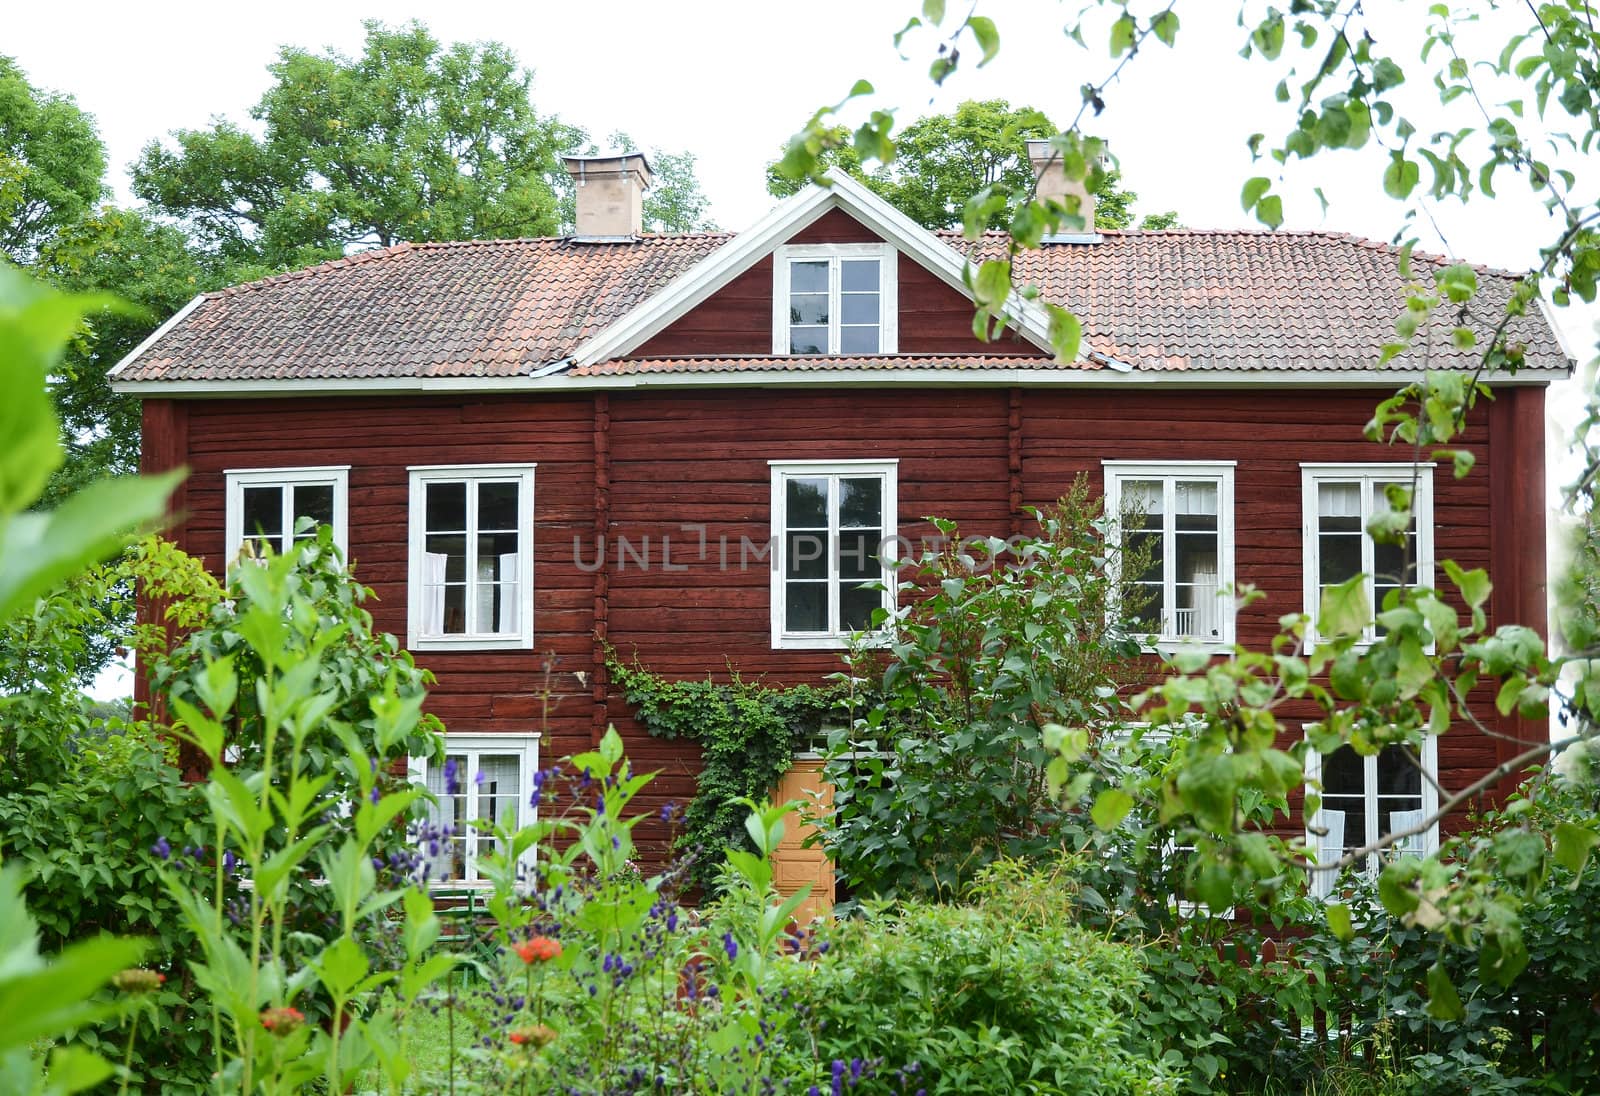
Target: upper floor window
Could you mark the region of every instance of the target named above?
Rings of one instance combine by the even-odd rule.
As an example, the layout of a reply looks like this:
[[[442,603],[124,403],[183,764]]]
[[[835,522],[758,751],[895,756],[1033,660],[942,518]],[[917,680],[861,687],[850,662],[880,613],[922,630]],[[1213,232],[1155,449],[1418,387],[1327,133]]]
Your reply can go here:
[[[772,578],[772,643],[774,648],[842,647],[852,633],[872,628],[875,609],[893,609],[895,576],[890,562],[885,558],[895,540],[897,465],[895,461],[771,462],[774,563]],[[882,589],[871,589],[866,584],[882,584]]]
[[[419,843],[428,867],[429,882],[482,883],[479,860],[496,847],[496,827],[510,832],[532,823],[537,812],[531,797],[538,761],[539,734],[497,735],[451,733],[446,739],[446,757],[440,765],[416,758],[411,765],[411,776],[431,792],[436,800],[429,807],[427,824],[420,828]],[[533,854],[531,848],[524,863],[531,867]]]
[[[1436,851],[1438,844],[1438,821],[1422,826],[1438,812],[1437,737],[1425,736],[1420,751],[1399,743],[1386,746],[1376,755],[1363,756],[1346,744],[1325,758],[1313,751],[1307,755],[1307,784],[1320,787],[1320,807],[1307,816],[1307,847],[1318,864],[1329,865],[1379,839],[1394,834],[1404,834],[1389,849],[1386,856],[1424,856]],[[1312,891],[1323,896],[1332,892],[1334,872],[1317,870],[1312,876]],[[1354,866],[1361,871],[1374,872],[1383,858],[1368,853]]]
[[[508,465],[415,467],[410,470],[409,645],[415,649],[483,649],[532,648],[533,465]]]
[[[1316,621],[1324,590],[1364,574],[1368,603],[1374,616],[1381,611],[1385,594],[1400,587],[1433,584],[1433,467],[1425,464],[1416,467],[1411,521],[1404,543],[1379,543],[1367,530],[1374,518],[1390,510],[1387,489],[1391,484],[1407,490],[1413,485],[1413,464],[1302,464],[1304,531],[1304,609]],[[1361,638],[1369,643],[1382,631],[1370,620]]]
[[[1233,606],[1225,592],[1234,582],[1233,462],[1166,462],[1104,461],[1106,512],[1116,523],[1124,553],[1148,554],[1148,565],[1138,574],[1123,574],[1123,581],[1138,592],[1136,615],[1149,636],[1158,642],[1196,641],[1224,646],[1234,641]]]
[[[890,244],[864,243],[860,244],[792,245],[778,247],[774,253],[774,353],[782,355],[873,355],[897,352],[897,252]]]
[[[295,541],[315,538],[314,526],[296,533],[299,518],[307,518],[317,525],[330,525],[335,543],[343,553],[347,548],[347,500],[348,466],[226,470],[226,515],[227,559],[233,559],[247,540],[257,555],[263,555],[268,547],[274,554],[286,553]]]

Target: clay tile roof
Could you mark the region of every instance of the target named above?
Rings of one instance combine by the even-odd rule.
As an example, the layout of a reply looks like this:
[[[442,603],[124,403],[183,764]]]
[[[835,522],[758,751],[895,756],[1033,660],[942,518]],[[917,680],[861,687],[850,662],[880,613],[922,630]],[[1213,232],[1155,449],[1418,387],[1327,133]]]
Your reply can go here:
[[[200,381],[523,376],[571,355],[584,340],[637,306],[730,238],[729,234],[648,235],[618,243],[576,242],[565,238],[397,245],[213,293],[117,376],[118,381]],[[1107,358],[1142,371],[1267,371],[1359,369],[1373,367],[1402,306],[1404,284],[1394,247],[1333,232],[1178,231],[1105,233],[1096,244],[1050,244],[1019,257],[1017,274],[1080,315],[1084,328],[1083,369],[1099,369]],[[610,361],[569,371],[575,377],[678,373],[736,374],[758,370],[935,369],[978,371],[1023,366],[1022,360],[1005,356],[944,355],[859,358],[776,358],[761,355],[744,358],[684,358]],[[1476,363],[1472,353],[1454,349],[1448,334],[1454,321],[1443,311],[1394,367],[1462,368]],[[1570,363],[1538,310],[1510,323],[1510,340],[1525,344],[1528,366],[1565,369]],[[1504,304],[1518,276],[1479,267],[1481,294],[1475,313],[1493,317]],[[1004,236],[989,234],[973,244],[945,231],[943,242],[976,260],[1004,253]],[[1447,260],[1417,254],[1413,271],[1423,279]],[[1052,368],[1035,356],[1027,367]]]
[[[1384,344],[1394,339],[1393,321],[1403,307],[1405,285],[1396,247],[1342,233],[1317,231],[1183,230],[1108,232],[1095,244],[1052,244],[1018,256],[1016,278],[1039,285],[1047,299],[1072,309],[1082,320],[1085,352],[1097,352],[1143,370],[1329,370],[1374,368]],[[1469,368],[1477,364],[1477,352],[1455,348],[1449,335],[1456,322],[1447,307],[1414,339],[1412,349],[1392,362],[1394,368]],[[1536,309],[1508,326],[1510,342],[1525,344],[1528,366],[1565,369],[1569,363],[1549,325]],[[1473,324],[1485,338],[1521,275],[1480,266],[1474,314],[1490,318],[1490,325]],[[1004,255],[1004,235],[989,232],[974,245],[949,231],[939,235],[974,261]],[[1422,281],[1452,261],[1415,251],[1412,275]]]
[[[518,376],[566,356],[584,340],[641,302],[729,238],[725,233],[644,236],[624,243],[576,243],[564,238],[396,245],[213,293],[182,322],[117,376],[119,381]]]

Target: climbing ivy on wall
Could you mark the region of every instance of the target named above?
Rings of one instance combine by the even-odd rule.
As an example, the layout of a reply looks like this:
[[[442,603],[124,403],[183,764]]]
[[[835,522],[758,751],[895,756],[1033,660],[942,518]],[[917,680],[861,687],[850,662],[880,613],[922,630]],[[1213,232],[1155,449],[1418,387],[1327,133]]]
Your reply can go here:
[[[848,685],[776,687],[743,680],[735,671],[725,683],[709,679],[670,681],[657,676],[638,663],[626,664],[613,651],[607,660],[611,678],[648,732],[659,739],[694,741],[701,746],[703,757],[694,798],[686,808],[676,848],[695,855],[692,871],[695,882],[708,891],[714,887],[725,849],[731,847],[755,851],[743,824],[749,810],[736,803],[740,797],[759,799],[768,795],[792,764],[795,752],[832,721],[850,722],[844,708],[850,695]]]

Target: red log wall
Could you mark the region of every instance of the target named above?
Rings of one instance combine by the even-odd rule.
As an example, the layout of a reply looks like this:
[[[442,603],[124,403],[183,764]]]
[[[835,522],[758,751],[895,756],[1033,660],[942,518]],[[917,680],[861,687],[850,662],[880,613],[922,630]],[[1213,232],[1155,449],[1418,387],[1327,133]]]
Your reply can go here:
[[[773,651],[769,639],[769,578],[765,563],[739,567],[740,537],[763,545],[770,533],[770,459],[898,458],[900,533],[914,538],[933,533],[925,515],[956,518],[967,532],[1007,536],[1017,523],[1016,503],[1047,504],[1085,471],[1099,488],[1102,459],[1235,459],[1236,578],[1267,593],[1237,621],[1240,642],[1264,649],[1281,614],[1301,610],[1301,461],[1403,461],[1409,453],[1378,448],[1360,436],[1380,392],[1246,392],[960,389],[912,390],[819,387],[781,391],[686,391],[587,395],[147,402],[147,468],[186,459],[192,469],[179,543],[219,570],[223,559],[224,469],[349,464],[349,547],[358,578],[376,591],[375,627],[405,636],[408,464],[535,462],[535,651],[417,654],[439,679],[429,705],[452,729],[503,732],[540,730],[543,654],[558,656],[542,764],[590,746],[606,719],[616,722],[638,767],[663,771],[645,806],[692,795],[696,760],[684,746],[648,738],[604,687],[597,628],[619,652],[666,676],[699,677],[729,669],[784,682],[815,680],[839,667],[832,652]],[[1489,568],[1498,582],[1490,623],[1543,620],[1542,481],[1542,389],[1504,389],[1488,415],[1480,407],[1466,436],[1479,470],[1460,482],[1442,465],[1435,478],[1436,557]],[[1497,764],[1496,743],[1465,731],[1440,740],[1440,766],[1460,782]],[[618,536],[640,551],[648,538],[648,568],[619,553]],[[600,531],[608,532],[605,569],[592,569]],[[721,543],[729,544],[729,568],[720,566]]]

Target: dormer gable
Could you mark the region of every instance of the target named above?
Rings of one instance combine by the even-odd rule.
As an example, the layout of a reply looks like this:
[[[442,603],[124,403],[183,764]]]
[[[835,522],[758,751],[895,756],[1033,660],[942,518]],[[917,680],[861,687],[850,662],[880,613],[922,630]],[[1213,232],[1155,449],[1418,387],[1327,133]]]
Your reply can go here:
[[[972,331],[973,300],[963,281],[964,258],[949,244],[911,220],[855,180],[839,176],[828,186],[812,185],[781,203],[762,221],[706,257],[636,309],[580,346],[573,357],[578,366],[616,358],[703,355],[803,357],[864,357],[918,353],[967,354],[989,352],[1049,356],[1048,321],[1037,305],[1018,299],[1012,302],[1013,325],[998,342],[978,340]]]

